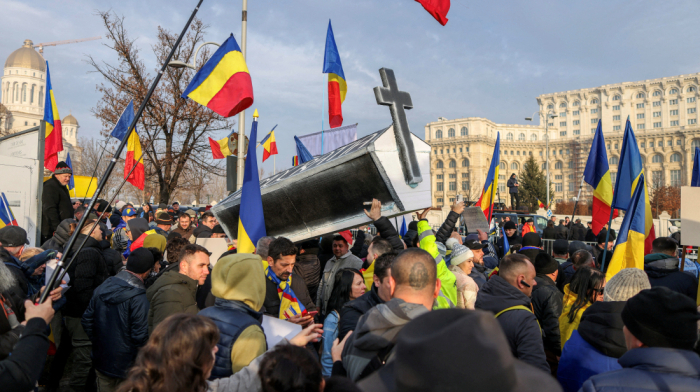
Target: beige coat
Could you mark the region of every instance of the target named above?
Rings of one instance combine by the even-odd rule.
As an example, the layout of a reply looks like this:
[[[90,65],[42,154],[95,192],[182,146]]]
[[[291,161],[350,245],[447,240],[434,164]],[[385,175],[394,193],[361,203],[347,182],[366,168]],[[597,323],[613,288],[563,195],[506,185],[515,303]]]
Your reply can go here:
[[[476,300],[479,289],[478,286],[472,278],[466,274],[464,272],[459,266],[451,266],[448,268],[452,271],[456,278],[456,287],[458,292],[457,299],[457,307],[465,309],[474,309],[474,305]]]

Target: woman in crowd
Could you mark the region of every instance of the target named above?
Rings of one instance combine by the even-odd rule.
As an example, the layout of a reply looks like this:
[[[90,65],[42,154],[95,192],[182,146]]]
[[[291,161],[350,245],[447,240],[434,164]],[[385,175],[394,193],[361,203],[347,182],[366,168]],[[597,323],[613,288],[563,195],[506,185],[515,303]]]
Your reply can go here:
[[[478,291],[478,287],[474,279],[469,276],[474,266],[473,261],[474,254],[470,249],[465,246],[457,244],[453,249],[449,270],[452,271],[456,278],[456,285],[458,293],[456,307],[464,309],[474,309],[474,304],[476,300]]]
[[[594,303],[603,300],[604,288],[606,283],[605,276],[601,271],[587,267],[581,267],[574,275],[570,284],[566,285],[564,289],[563,310],[559,319],[561,336],[561,344],[563,349],[567,340],[571,337],[573,331],[577,329],[584,311]]]
[[[331,350],[333,343],[338,336],[339,311],[346,303],[359,297],[365,293],[366,288],[362,274],[357,269],[344,269],[336,273],[333,289],[328,304],[328,312],[323,323],[323,340],[321,360],[321,364],[323,368],[323,375],[327,377],[331,375],[333,363],[331,355]]]

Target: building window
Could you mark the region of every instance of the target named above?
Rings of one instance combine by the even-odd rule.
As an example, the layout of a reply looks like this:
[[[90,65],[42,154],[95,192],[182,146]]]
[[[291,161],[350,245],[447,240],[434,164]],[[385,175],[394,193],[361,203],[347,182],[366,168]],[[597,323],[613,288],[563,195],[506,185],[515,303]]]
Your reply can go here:
[[[531,141],[537,141],[538,139],[537,134],[532,134],[531,137]]]
[[[591,100],[591,104],[598,104],[599,102],[599,100],[594,98],[594,99]]]
[[[613,185],[616,183],[616,178],[617,174],[616,172],[612,172],[610,173],[611,177],[611,181]]]
[[[619,161],[618,157],[614,156],[612,156],[609,160],[609,164],[612,165],[616,165],[620,162]]]
[[[436,179],[440,180],[443,179],[444,175],[442,174],[438,174],[436,177]]]
[[[25,124],[23,125],[28,126],[28,121],[25,121]]]
[[[655,96],[659,96],[661,95],[661,91],[657,90],[655,91],[654,91],[652,95]]]
[[[469,167],[469,160],[467,159],[463,159],[462,162],[462,167]]]
[[[451,138],[455,137],[455,130],[452,128],[451,127],[448,131],[448,137]]]
[[[677,126],[679,125],[679,121],[677,120],[672,121],[670,122],[670,126]]]
[[[661,186],[663,184],[662,181],[662,172],[660,171],[655,171],[653,172],[652,173],[652,186],[655,187]]]
[[[682,144],[682,143],[681,139],[677,139],[676,141],[676,145],[679,146],[683,145]]]
[[[619,149],[619,147],[618,143],[615,143],[614,147],[615,149]]]
[[[567,167],[570,169],[574,168],[573,167],[573,161],[569,161]]]
[[[513,140],[513,134],[509,132],[508,134],[507,132],[506,139],[507,140]]]
[[[462,181],[461,183],[462,191],[467,191],[469,188],[469,182],[467,181]]]
[[[506,171],[504,170],[507,170],[507,164],[504,162],[500,162],[500,166],[499,164],[500,170]]]
[[[567,132],[565,131],[561,131],[560,134],[561,137],[566,136]]]
[[[563,167],[563,163],[560,161],[559,161],[555,163],[555,170],[558,169],[562,169]]]
[[[688,108],[687,111],[688,114],[691,114],[696,113],[696,108]]]
[[[515,162],[513,162],[510,167],[511,167],[511,170],[518,170],[519,165]]]
[[[693,125],[697,123],[697,119],[688,119],[688,125]]]
[[[444,191],[444,183],[442,182],[437,182],[437,191],[440,192]]]
[[[442,137],[442,130],[437,130],[435,135],[436,139],[441,139]]]
[[[670,178],[671,186],[677,187],[681,185],[681,170],[671,170],[670,173]]]
[[[575,183],[571,182],[569,183],[568,184],[569,192],[573,192],[574,191]]]
[[[692,92],[696,92],[696,88],[691,86],[692,87],[688,87],[686,91],[686,92],[690,93]]]
[[[444,150],[442,149],[440,149],[440,154],[444,154]]]
[[[613,117],[613,121],[620,121],[621,117],[620,115],[614,115]]]
[[[649,147],[652,148],[653,148],[655,144],[653,143],[655,142],[651,141],[649,143]]]
[[[653,112],[653,117],[661,117],[661,112],[659,111],[655,112]]]
[[[458,190],[456,188],[456,182],[449,182],[449,189],[450,191],[454,191]]]
[[[661,102],[660,101],[656,101],[654,102],[653,103],[653,107],[659,107],[661,106]]]
[[[549,104],[547,107],[547,109],[553,109],[554,108],[553,104]]]
[[[520,155],[520,151],[516,151],[516,154],[519,155]]]
[[[646,146],[645,142],[641,142],[640,145],[641,148],[646,148]]]
[[[620,105],[613,105],[613,111],[620,111]]]
[[[449,163],[449,168],[456,168],[456,161],[454,160],[450,160]]]
[[[573,174],[569,174],[568,177],[568,179],[572,180],[574,179],[574,175]]]
[[[638,103],[637,105],[636,103],[636,108],[639,109],[644,108],[644,103]]]
[[[580,135],[580,130],[578,129],[574,130],[573,129],[573,134],[576,135]]]
[[[547,168],[546,161],[544,164],[543,162],[541,166],[543,171],[547,169]]]
[[[669,93],[672,94],[676,94],[678,93],[678,89],[674,88],[672,89],[671,89]]]
[[[615,125],[614,127],[613,125],[613,130],[616,131],[617,131],[621,130],[621,126],[619,125]]]
[[[679,113],[677,109],[675,110],[670,110],[670,115],[673,116],[677,116],[678,114]]]
[[[670,162],[681,162],[681,154],[679,153],[673,153],[670,158]]]
[[[591,134],[595,134],[596,132],[596,128],[591,128]],[[619,129],[619,126],[618,127]]]
[[[555,175],[555,180],[561,180],[563,177],[563,175]]]
[[[451,173],[450,175],[449,173],[449,178],[451,179],[455,179],[456,177],[456,173]]]
[[[639,124],[637,124],[637,129],[645,129],[645,124],[643,123]]]
[[[566,121],[562,121],[564,122],[560,122],[560,127],[565,127],[566,125]]]
[[[555,191],[558,192],[562,192],[563,187],[562,184],[563,183],[555,183]]]
[[[576,116],[578,116],[580,112],[581,111],[577,110],[575,112],[574,110],[572,114]]]
[[[678,99],[671,99],[670,101],[669,99],[669,104],[672,105],[677,105],[678,103]]]
[[[555,123],[552,122],[548,123],[548,126],[554,126],[554,124]]]
[[[566,112],[560,112],[559,115],[559,117],[566,117]]]
[[[468,136],[468,128],[466,127],[462,127],[461,130],[461,136]]]
[[[652,163],[660,163],[664,160],[663,159],[662,155],[658,154],[657,154],[652,157]]]
[[[568,105],[564,102],[563,102],[558,106],[561,108],[566,108],[567,106]]]
[[[464,178],[468,178],[469,177],[469,173],[462,173],[461,177],[464,179]]]
[[[441,206],[443,202],[443,198],[437,198],[437,203]]]
[[[523,133],[519,134],[518,139],[520,141],[525,141],[526,139],[525,135],[526,134]]]
[[[580,124],[580,120],[573,120],[572,125],[578,125]]]
[[[638,116],[635,118],[640,119],[644,119],[644,115],[645,117],[644,113],[639,113],[635,116]]]
[[[455,198],[449,198],[450,203],[453,204],[455,202]]]
[[[443,161],[439,160],[438,160],[436,164],[436,168],[441,169],[445,166],[443,166]]]
[[[662,127],[662,123],[660,122],[654,122],[653,125],[654,128],[660,128]]]
[[[640,94],[639,92],[636,96],[637,99],[641,99],[645,98],[645,94],[640,92]]]
[[[597,108],[593,108],[592,110],[591,108],[591,114],[595,114],[598,113],[598,109]]]
[[[591,122],[592,124],[596,124],[598,123],[598,119],[594,119],[596,118],[592,119],[591,118]]]
[[[543,156],[543,151],[539,151],[539,156]]]
[[[613,96],[612,100],[614,101],[618,101],[622,98],[621,97],[620,95],[617,95]]]
[[[688,102],[686,103],[692,103],[696,101],[696,98],[694,97],[688,97],[686,101]]]

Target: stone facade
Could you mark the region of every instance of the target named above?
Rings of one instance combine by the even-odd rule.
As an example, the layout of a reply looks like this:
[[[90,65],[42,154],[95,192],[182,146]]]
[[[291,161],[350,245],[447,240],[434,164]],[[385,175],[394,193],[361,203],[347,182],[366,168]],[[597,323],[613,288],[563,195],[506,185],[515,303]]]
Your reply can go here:
[[[487,174],[497,132],[501,133],[501,159],[499,187],[501,201],[509,203],[505,182],[510,173],[519,173],[528,155],[533,155],[544,171],[545,167],[545,138],[544,113],[552,112],[556,117],[549,120],[550,176],[554,201],[571,200],[577,194],[598,120],[602,119],[611,173],[615,180],[626,119],[629,117],[639,146],[650,187],[665,185],[679,186],[688,184],[692,173],[693,152],[696,146],[700,147],[700,127],[698,123],[697,104],[700,73],[641,81],[621,83],[592,88],[541,95],[538,99],[540,126],[496,124],[487,119],[473,117],[451,120],[441,118],[425,126],[425,140],[432,146],[431,177],[433,188],[433,206],[449,205],[459,193],[469,200],[477,200]],[[591,187],[583,186],[582,201],[591,196]]]

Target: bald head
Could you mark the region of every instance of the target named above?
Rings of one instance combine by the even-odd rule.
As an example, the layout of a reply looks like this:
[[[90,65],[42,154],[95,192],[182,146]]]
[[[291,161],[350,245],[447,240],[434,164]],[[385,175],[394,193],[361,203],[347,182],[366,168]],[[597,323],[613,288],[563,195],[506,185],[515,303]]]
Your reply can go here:
[[[536,272],[534,266],[528,258],[521,254],[512,254],[504,257],[500,262],[498,275],[505,280],[511,285],[515,287],[529,297],[531,296],[533,287],[537,284],[534,279],[536,275]]]
[[[437,275],[436,264],[434,258],[426,251],[419,248],[410,248],[399,253],[391,264],[391,274],[392,278],[395,282],[396,290],[406,290],[431,292],[435,290]]]

